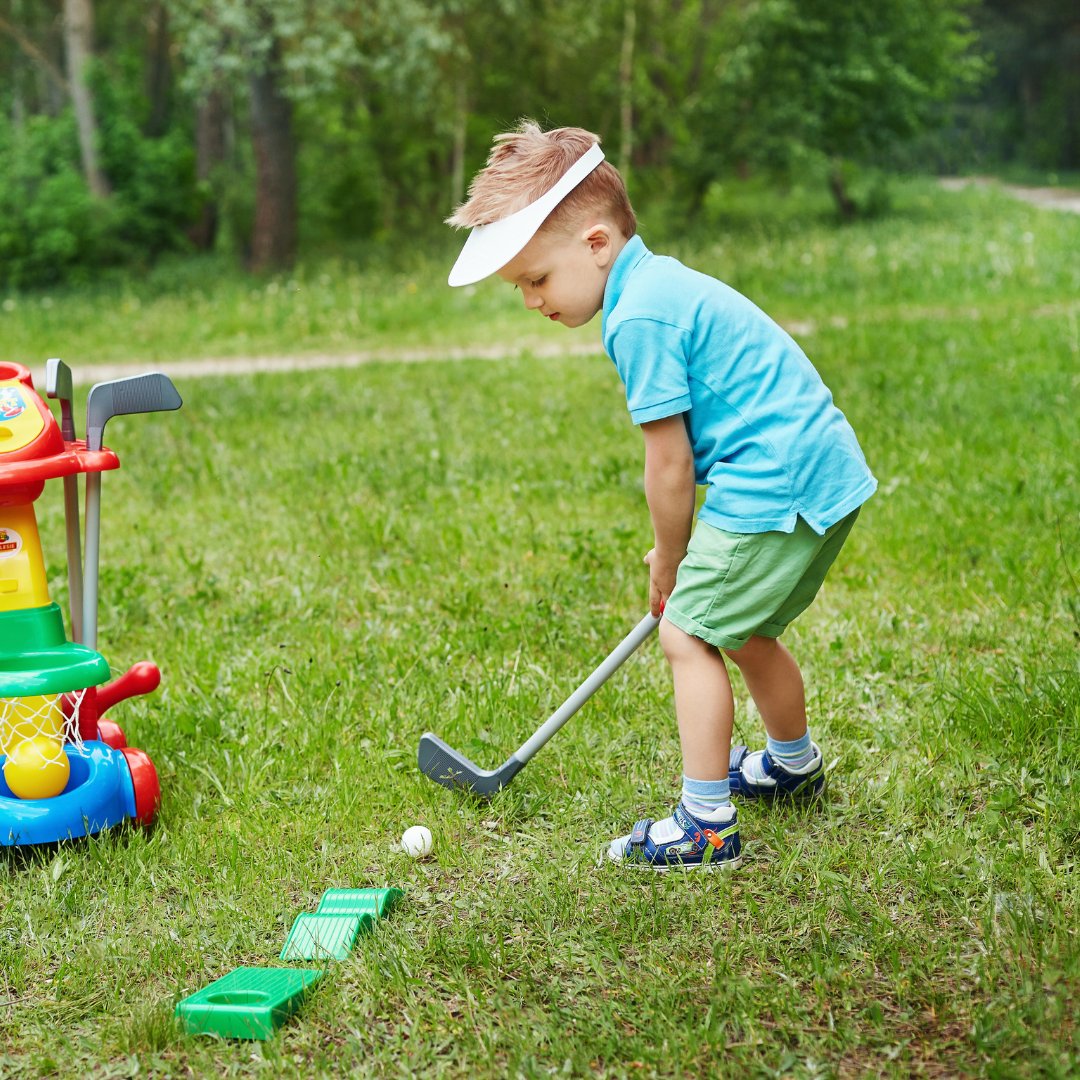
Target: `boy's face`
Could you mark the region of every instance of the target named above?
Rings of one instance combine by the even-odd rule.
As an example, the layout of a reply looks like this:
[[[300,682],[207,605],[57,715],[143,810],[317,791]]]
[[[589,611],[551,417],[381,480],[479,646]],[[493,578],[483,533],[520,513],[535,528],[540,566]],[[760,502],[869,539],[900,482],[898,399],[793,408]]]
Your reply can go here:
[[[521,290],[526,308],[538,311],[547,318],[568,327],[579,327],[590,321],[602,307],[605,287],[610,268],[625,242],[619,231],[605,224],[593,224],[570,234],[558,231],[542,231],[536,234],[519,254],[498,272],[500,277]]]

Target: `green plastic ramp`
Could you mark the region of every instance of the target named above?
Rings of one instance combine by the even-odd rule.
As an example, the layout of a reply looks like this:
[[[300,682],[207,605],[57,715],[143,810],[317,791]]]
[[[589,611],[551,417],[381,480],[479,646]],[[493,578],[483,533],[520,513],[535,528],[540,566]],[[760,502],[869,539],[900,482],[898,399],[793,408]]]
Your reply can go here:
[[[327,913],[303,913],[297,916],[280,956],[281,960],[343,960],[348,957],[360,932],[370,932],[374,924],[374,916],[368,913],[362,915]]]
[[[402,890],[394,888],[366,888],[362,889],[329,889],[324,892],[316,914],[343,914],[362,915],[367,914],[377,919],[385,918],[393,907],[400,901],[404,894]]]
[[[281,1024],[299,1008],[307,991],[321,977],[322,971],[311,969],[240,967],[178,1003],[174,1012],[187,1031],[194,1034],[215,1034],[228,1038],[265,1040],[270,1038]]]

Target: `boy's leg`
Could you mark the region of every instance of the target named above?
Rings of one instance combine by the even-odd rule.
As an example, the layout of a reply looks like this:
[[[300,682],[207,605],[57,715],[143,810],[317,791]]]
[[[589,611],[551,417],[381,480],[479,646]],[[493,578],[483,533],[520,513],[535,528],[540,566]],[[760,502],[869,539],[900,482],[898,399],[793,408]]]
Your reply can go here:
[[[778,742],[799,740],[807,731],[804,682],[798,664],[780,640],[754,635],[740,650],[725,650],[738,667],[749,692],[757,707],[769,737]]]
[[[682,750],[684,774],[697,780],[708,781],[727,779],[734,708],[733,694],[724,659],[718,649],[699,638],[693,637],[664,618],[659,627],[660,642],[672,671],[675,707]]]
[[[749,691],[758,708],[769,736],[778,741],[791,741],[806,733],[805,691],[800,670],[795,660],[778,639],[780,634],[811,604],[851,530],[859,513],[857,509],[827,531],[816,545],[816,550],[799,579],[771,617],[760,625],[743,647],[726,651],[739,668]],[[802,533],[814,541],[807,527],[801,526]]]
[[[633,861],[663,870],[674,866],[716,868],[738,866],[741,848],[736,813],[731,804],[728,775],[734,702],[726,665],[719,649],[687,633],[665,619],[660,623],[660,640],[673,674],[675,706],[683,754],[684,774],[680,801],[672,815],[657,822],[647,818],[637,823],[632,834],[614,839],[609,847],[608,858],[618,862]]]
[[[655,823],[649,818],[637,823],[631,835],[617,838],[609,848],[609,858],[671,864],[671,855],[686,847],[688,859],[699,865],[701,834],[732,841],[725,862],[736,865],[740,850],[736,817],[730,806],[730,745],[734,708],[731,687],[721,649],[728,651],[742,671],[770,735],[768,751],[742,758],[756,776],[739,767],[740,795],[770,794],[777,788],[791,794],[818,794],[825,783],[820,751],[810,743],[806,720],[804,687],[798,665],[776,638],[799,612],[809,605],[858,512],[854,513],[820,539],[805,525],[796,534],[732,534],[700,524],[695,531],[660,628],[661,642],[673,673],[676,709],[685,766],[682,799],[673,816]],[[778,782],[771,771],[776,763],[789,773]],[[744,780],[765,781],[751,793]]]
[[[736,794],[751,797],[770,797],[781,792],[803,796],[821,794],[825,781],[821,752],[811,741],[807,724],[804,683],[796,661],[778,639],[783,630],[811,604],[859,514],[857,510],[827,531],[800,580],[776,611],[740,649],[725,650],[739,668],[750,693],[757,706],[768,735],[765,752],[747,753],[741,748],[731,761],[736,774],[730,785]]]
[[[760,784],[770,776],[784,776],[774,772],[768,761],[799,778],[818,773],[821,764],[819,749],[812,743],[807,722],[803,679],[796,661],[777,639],[754,635],[742,649],[727,651],[738,667],[761,716],[768,735],[765,752],[748,753],[742,749],[731,759],[737,776],[729,785],[735,794],[750,795],[749,786]],[[818,793],[824,785],[823,773],[820,786],[814,775],[803,793]],[[794,782],[785,777],[784,787]]]

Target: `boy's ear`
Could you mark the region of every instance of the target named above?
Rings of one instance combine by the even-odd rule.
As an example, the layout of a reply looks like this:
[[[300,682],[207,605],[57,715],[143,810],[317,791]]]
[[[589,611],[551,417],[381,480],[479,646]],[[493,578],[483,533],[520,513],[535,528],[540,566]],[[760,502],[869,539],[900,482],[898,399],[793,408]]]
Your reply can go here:
[[[610,255],[612,245],[610,228],[606,224],[598,223],[589,227],[583,234],[583,240],[588,246],[594,258],[598,258],[601,266],[605,265]]]

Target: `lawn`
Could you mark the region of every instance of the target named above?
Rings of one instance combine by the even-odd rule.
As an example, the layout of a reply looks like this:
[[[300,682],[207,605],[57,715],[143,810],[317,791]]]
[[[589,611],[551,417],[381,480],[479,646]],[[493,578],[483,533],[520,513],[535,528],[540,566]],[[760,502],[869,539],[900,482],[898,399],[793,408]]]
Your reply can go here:
[[[1080,498],[1078,494],[1080,217],[1040,212],[983,191],[946,195],[913,186],[892,216],[846,228],[736,214],[675,248],[792,323],[859,434],[881,484],[817,603],[786,637],[806,671],[813,728],[831,766],[828,797],[812,808],[743,809],[744,866],[732,876],[648,875],[595,865],[610,836],[669,807],[681,774],[666,667],[655,641],[638,654],[490,805],[454,796],[417,773],[417,738],[431,728],[485,766],[500,764],[644,612],[649,530],[641,483],[642,452],[612,366],[602,355],[369,365],[349,370],[180,381],[181,413],[114,420],[106,436],[125,466],[104,479],[100,648],[116,669],[152,657],[165,673],[160,692],[116,711],[130,738],[157,762],[165,799],[155,829],[0,855],[0,1075],[455,1076],[1075,1076],[1080,1055],[1080,885]],[[48,354],[79,363],[369,348],[559,341],[563,330],[519,315],[508,289],[445,290],[445,264],[432,257],[385,271],[364,263],[308,265],[293,279],[211,281],[182,266],[134,283],[0,301],[7,356],[40,367]],[[238,966],[274,964],[293,919],[331,886],[401,886],[406,900],[347,961],[330,969],[302,1012],[269,1043],[228,1043],[183,1036],[170,1018],[175,1001]],[[61,493],[51,489],[38,505],[54,600],[66,603]],[[405,826],[430,825],[436,852],[418,863],[391,849]],[[759,725],[740,693],[737,740],[759,742]]]

